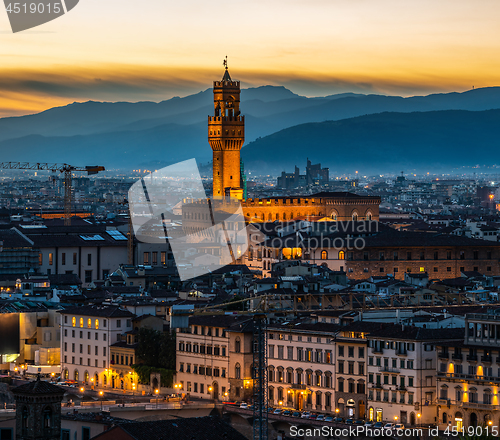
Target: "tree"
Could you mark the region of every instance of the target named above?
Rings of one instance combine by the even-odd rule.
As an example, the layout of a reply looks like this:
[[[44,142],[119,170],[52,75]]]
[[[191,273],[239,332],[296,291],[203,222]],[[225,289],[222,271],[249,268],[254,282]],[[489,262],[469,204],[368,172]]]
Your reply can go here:
[[[138,345],[136,349],[136,356],[140,362],[150,367],[167,369],[171,370],[175,370],[176,360],[176,336],[175,332],[162,332],[146,328],[140,328],[138,336]]]

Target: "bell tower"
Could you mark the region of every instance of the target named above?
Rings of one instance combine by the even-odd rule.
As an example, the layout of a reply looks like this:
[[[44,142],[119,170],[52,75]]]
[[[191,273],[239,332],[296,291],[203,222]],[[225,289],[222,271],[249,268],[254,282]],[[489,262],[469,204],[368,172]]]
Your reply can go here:
[[[208,116],[208,139],[213,152],[213,198],[222,198],[226,196],[234,197],[241,200],[243,196],[243,190],[241,186],[241,176],[240,151],[244,142],[244,117],[240,113],[240,82],[232,80],[228,71],[227,56],[224,61],[225,71],[221,81],[214,81],[213,85],[214,101],[214,116]]]

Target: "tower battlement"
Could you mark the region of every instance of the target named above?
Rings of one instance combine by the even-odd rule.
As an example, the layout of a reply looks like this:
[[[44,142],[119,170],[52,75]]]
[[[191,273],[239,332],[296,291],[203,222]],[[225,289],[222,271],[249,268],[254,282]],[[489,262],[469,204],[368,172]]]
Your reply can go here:
[[[232,123],[230,122],[244,123],[244,118],[243,114],[238,116],[208,116],[208,120],[209,122],[218,123],[216,122],[223,123]]]
[[[240,81],[214,81],[213,84],[214,89],[217,88],[235,88],[240,89]]]

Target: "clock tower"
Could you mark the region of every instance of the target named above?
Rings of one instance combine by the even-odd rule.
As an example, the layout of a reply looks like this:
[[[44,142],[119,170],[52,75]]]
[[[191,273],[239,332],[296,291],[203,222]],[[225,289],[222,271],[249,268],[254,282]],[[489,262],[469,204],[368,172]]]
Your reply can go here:
[[[229,196],[242,200],[243,190],[241,186],[241,176],[240,151],[244,142],[244,117],[240,113],[240,82],[232,80],[228,70],[227,57],[224,61],[225,70],[221,81],[214,81],[213,85],[214,101],[214,115],[208,117],[208,139],[213,152],[213,199]]]

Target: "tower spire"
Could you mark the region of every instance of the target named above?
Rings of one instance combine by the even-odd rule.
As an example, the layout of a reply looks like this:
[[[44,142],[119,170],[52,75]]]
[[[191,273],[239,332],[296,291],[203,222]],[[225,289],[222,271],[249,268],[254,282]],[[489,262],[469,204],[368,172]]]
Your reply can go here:
[[[229,81],[231,82],[232,80],[228,71],[228,69],[227,54],[224,60],[223,59],[223,64],[225,68],[225,71],[223,76],[222,81]]]

